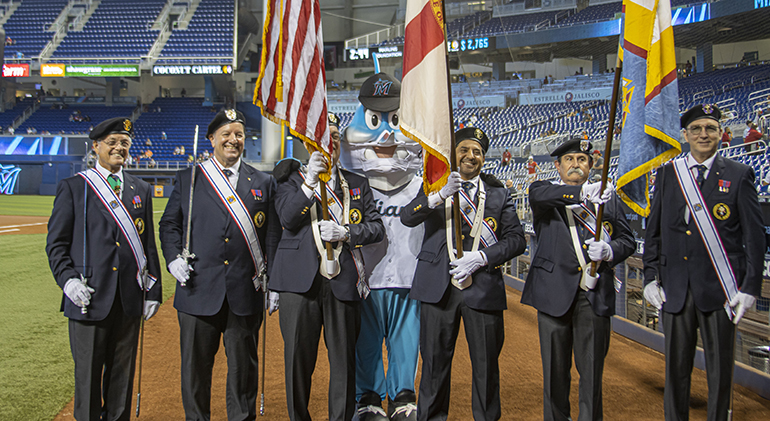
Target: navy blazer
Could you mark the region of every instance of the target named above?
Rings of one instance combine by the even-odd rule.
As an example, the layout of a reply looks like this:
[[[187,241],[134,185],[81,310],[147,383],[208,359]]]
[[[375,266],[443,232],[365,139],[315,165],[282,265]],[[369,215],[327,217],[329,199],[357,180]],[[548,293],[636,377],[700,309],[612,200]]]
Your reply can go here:
[[[86,315],[67,297],[63,295],[61,308],[65,316],[73,320],[88,321],[100,321],[108,316],[119,288],[123,311],[129,317],[140,317],[143,313],[143,294],[136,277],[138,268],[130,245],[110,213],[90,186],[86,187],[84,178],[76,175],[62,180],[58,185],[52,214],[49,220],[46,250],[52,272],[57,283],[62,288],[70,278],[79,278],[82,272],[88,279],[88,285],[94,289]],[[147,271],[158,280],[147,294],[147,299],[160,302],[162,298],[161,273],[155,241],[151,188],[149,184],[123,171],[123,191],[121,200],[137,227],[147,260]],[[84,193],[86,189],[86,221],[86,264],[83,268]],[[140,205],[134,206],[134,196],[139,196]]]
[[[726,298],[693,218],[686,224],[684,218],[686,203],[678,183],[672,164],[668,164],[657,173],[651,212],[648,218],[645,243],[644,266],[645,284],[653,281],[657,275],[662,284],[667,300],[663,306],[663,310],[670,313],[678,313],[683,307],[688,288],[698,309],[706,313],[723,308]],[[766,246],[762,214],[754,184],[755,175],[752,168],[717,154],[701,190],[706,206],[712,217],[733,270],[739,291],[756,296],[760,296]],[[715,217],[715,207],[719,204],[726,205],[730,212],[722,219]],[[730,182],[726,192],[718,189],[719,181]]]
[[[531,264],[520,302],[533,306],[538,310],[554,317],[561,317],[570,309],[577,293],[582,275],[582,270],[575,252],[567,221],[566,206],[580,203],[582,185],[570,185],[554,184],[548,181],[536,181],[529,186],[530,205],[532,209],[537,246],[532,257]],[[600,263],[597,271],[599,278],[596,285],[593,289],[586,291],[586,295],[595,313],[600,316],[613,316],[615,311],[614,266],[633,254],[635,250],[635,242],[618,197],[613,193],[612,199],[605,204],[602,221],[610,223],[610,245],[613,252],[613,261]],[[581,246],[592,235],[585,229],[584,238],[580,239]],[[584,256],[587,264],[591,261],[584,248]]]
[[[191,252],[195,254],[189,279],[184,287],[177,283],[174,306],[179,311],[196,316],[208,316],[216,314],[221,308],[226,297],[232,313],[241,316],[255,315],[263,310],[262,293],[257,292],[251,278],[255,277],[255,267],[246,242],[237,224],[199,167],[196,169],[190,241]],[[260,247],[269,270],[280,233],[280,228],[274,206],[275,190],[275,178],[258,170],[241,161],[238,183],[235,190],[255,224]],[[160,222],[160,237],[162,250],[167,263],[173,262],[184,249],[189,203],[191,168],[177,172],[174,187]]]
[[[500,266],[523,252],[526,246],[525,236],[508,190],[497,182],[492,185],[485,180],[486,174],[479,181],[484,183],[486,194],[486,202],[484,212],[484,219],[495,218],[494,230],[499,242],[485,248],[480,242],[478,250],[483,250],[487,257],[488,265],[480,268],[472,274],[473,283],[462,291],[465,304],[477,310],[503,310],[507,308],[505,287]],[[410,294],[410,298],[429,303],[438,303],[451,283],[450,262],[446,241],[445,205],[442,203],[434,209],[429,208],[427,197],[423,189],[400,213],[401,222],[406,226],[413,227],[425,222],[425,233]],[[463,237],[463,250],[468,251],[472,249],[473,239],[470,235],[470,228],[463,219],[462,229]]]
[[[321,208],[314,195],[307,199],[301,187],[304,181],[298,172],[294,170],[285,181],[279,182],[276,199],[276,205],[283,230],[271,274],[270,289],[281,292],[304,293],[310,289],[319,270],[321,260],[315,244],[311,228],[310,207],[317,205],[318,218],[321,219]],[[363,177],[345,170],[340,170],[348,182],[350,190],[360,188],[360,194],[351,195],[350,208],[347,212],[358,210],[362,216],[358,222],[348,224],[350,235],[349,241],[344,243],[339,257],[340,273],[330,281],[333,292],[336,298],[342,301],[359,301],[360,297],[357,288],[358,274],[350,248],[378,242],[384,238],[385,230],[380,214],[376,210],[371,190],[367,180]],[[334,192],[342,201],[342,190],[338,178]]]

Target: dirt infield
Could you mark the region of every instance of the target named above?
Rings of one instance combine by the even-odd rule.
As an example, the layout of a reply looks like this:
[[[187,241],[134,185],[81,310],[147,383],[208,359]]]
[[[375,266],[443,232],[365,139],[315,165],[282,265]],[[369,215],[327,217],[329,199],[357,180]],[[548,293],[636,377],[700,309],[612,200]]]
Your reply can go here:
[[[663,416],[664,359],[663,355],[613,333],[604,376],[604,415],[607,420],[661,420]],[[519,304],[520,292],[509,288],[507,294],[509,310],[505,312],[505,344],[500,358],[501,376],[502,420],[531,420],[542,419],[542,376],[535,309]],[[185,419],[181,402],[179,340],[176,313],[170,299],[146,326],[140,420],[174,420]],[[267,334],[266,409],[265,420],[288,420],[285,398],[282,341],[276,314],[268,318]],[[450,419],[471,420],[470,365],[467,344],[461,330],[454,360]],[[322,340],[313,383],[310,412],[315,420],[327,420],[328,362]],[[734,420],[770,419],[770,402],[737,385],[735,392]],[[214,383],[212,387],[212,420],[226,420],[225,399],[225,382],[226,366],[224,349],[220,349],[214,369]],[[691,407],[691,419],[698,420],[706,418],[707,387],[705,373],[696,369],[693,375]],[[577,374],[573,367],[571,400],[573,419],[577,419]],[[54,420],[72,420],[72,403],[71,401]]]
[[[27,234],[34,234],[47,233],[47,224],[49,217],[33,216],[14,216],[0,215],[0,235]]]

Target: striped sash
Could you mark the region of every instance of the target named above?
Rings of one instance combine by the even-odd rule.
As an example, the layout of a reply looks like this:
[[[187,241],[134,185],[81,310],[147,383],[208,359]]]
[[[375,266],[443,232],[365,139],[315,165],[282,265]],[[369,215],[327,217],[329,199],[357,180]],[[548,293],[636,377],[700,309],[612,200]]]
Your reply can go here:
[[[147,274],[146,282],[143,275],[146,271],[147,260],[144,251],[141,239],[128,211],[109,185],[108,181],[95,169],[90,169],[77,174],[83,177],[109,212],[123,234],[131,248],[133,254],[138,268],[136,278],[140,288],[150,290],[157,280],[154,276]]]

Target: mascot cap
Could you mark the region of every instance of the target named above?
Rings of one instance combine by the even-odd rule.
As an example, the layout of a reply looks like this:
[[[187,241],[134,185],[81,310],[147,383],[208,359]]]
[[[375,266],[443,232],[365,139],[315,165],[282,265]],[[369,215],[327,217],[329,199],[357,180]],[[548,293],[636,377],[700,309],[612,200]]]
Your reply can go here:
[[[98,140],[110,134],[114,134],[114,133],[127,135],[133,139],[134,137],[134,131],[133,122],[127,117],[117,117],[100,122],[89,134],[89,138],[93,140]]]
[[[245,126],[245,119],[244,115],[240,112],[233,109],[226,109],[218,112],[208,126],[206,137],[207,138],[214,133],[221,127],[234,122],[240,123]]]
[[[721,112],[717,106],[713,104],[699,104],[686,111],[680,118],[681,127],[685,128],[693,121],[703,118],[708,118],[719,122],[721,116]]]
[[[365,108],[380,112],[388,112],[396,110],[400,107],[400,95],[401,85],[399,81],[391,76],[384,73],[377,73],[366,80],[363,84],[360,91],[358,99]]]
[[[583,153],[590,156],[590,152],[592,149],[592,145],[590,141],[577,137],[575,137],[563,143],[552,152],[551,152],[550,156],[555,157],[560,157],[566,154],[571,153]]]
[[[468,127],[458,130],[455,134],[455,146],[459,145],[462,141],[470,139],[475,141],[479,143],[485,155],[487,153],[489,145],[489,140],[487,136],[481,129],[472,127]]]

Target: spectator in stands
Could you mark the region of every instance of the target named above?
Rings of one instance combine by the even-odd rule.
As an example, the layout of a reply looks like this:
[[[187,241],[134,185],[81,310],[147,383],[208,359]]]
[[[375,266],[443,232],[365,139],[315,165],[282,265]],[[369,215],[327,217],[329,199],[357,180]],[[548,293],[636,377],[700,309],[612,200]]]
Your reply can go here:
[[[194,162],[194,158],[192,154],[188,154],[187,158],[187,162],[189,163],[193,163]]]
[[[585,140],[589,140],[587,139],[589,138],[587,133],[584,129],[581,133],[581,138]]]
[[[145,144],[145,146],[150,147],[152,146],[152,142],[150,138],[147,138]]]
[[[509,189],[512,189],[513,187],[513,180],[511,179],[509,179],[505,181],[505,187]]]
[[[174,149],[173,155],[178,155],[180,154],[180,150],[179,146],[176,146]]]
[[[604,160],[600,151],[595,149],[592,153],[593,164],[590,170],[590,174],[589,179],[592,182],[596,182],[601,180],[601,177],[604,166]]]
[[[726,148],[730,146],[733,136],[730,127],[726,128],[725,129],[721,139],[721,143],[720,147],[722,148]]]
[[[152,158],[153,154],[153,153],[150,149],[146,149],[144,154],[147,159],[148,159]]]
[[[764,187],[770,185],[770,169],[769,171],[766,167],[766,173],[761,183],[762,187]]]
[[[533,156],[530,155],[528,158],[527,167],[528,171],[528,175],[527,182],[531,184],[533,182],[537,180],[537,172],[539,168],[539,165],[534,160]]]
[[[692,71],[693,66],[689,60],[688,59],[685,65],[685,75],[688,76]]]
[[[503,166],[507,166],[510,161],[512,157],[512,155],[508,148],[506,148],[502,155],[502,158],[501,163]]]
[[[15,134],[15,130],[14,127],[10,126],[9,125],[8,132],[9,134],[13,135]]]
[[[746,152],[751,152],[751,154],[757,154],[760,146],[756,143],[750,144],[752,142],[759,141],[762,137],[762,133],[757,130],[757,125],[752,122],[749,127],[749,131],[747,135],[744,139],[745,149]]]
[[[10,36],[7,36],[5,41],[5,45],[8,46],[13,45],[15,43]]]
[[[690,152],[659,170],[661,181],[657,186],[647,224],[644,248],[644,298],[661,312],[665,342],[666,376],[664,394],[664,411],[666,420],[687,420],[690,412],[690,385],[699,328],[703,346],[708,387],[707,416],[709,420],[725,420],[730,418],[732,378],[735,349],[734,344],[736,327],[746,311],[752,308],[762,289],[765,245],[762,211],[754,188],[755,172],[751,167],[720,155],[716,150],[721,139],[720,112],[716,106],[706,104],[693,107],[682,115],[681,123],[686,141],[690,144]],[[726,259],[709,259],[710,255],[726,256]]]
[[[543,85],[545,85],[549,83],[548,78],[548,76],[545,76],[543,81]]]
[[[88,129],[89,134],[93,129],[93,125],[90,125]]]
[[[162,131],[161,134],[161,139],[163,140],[167,140],[167,136],[165,131]]]
[[[210,154],[208,150],[204,150],[203,153],[203,160],[208,160],[210,158]]]
[[[148,164],[148,168],[155,168],[156,166],[156,161],[152,158],[150,158]]]
[[[185,148],[182,144],[180,147],[180,154],[183,155],[185,154]]]
[[[747,120],[746,123],[746,128],[744,129],[743,136],[744,139],[747,137],[751,128],[752,121],[751,120]],[[744,141],[745,144],[745,140]]]
[[[187,93],[185,88],[182,88],[181,92],[180,93],[181,97],[184,98],[186,97],[186,93]]]
[[[68,119],[70,122],[74,122],[75,120],[75,116],[72,114],[70,114]]]

